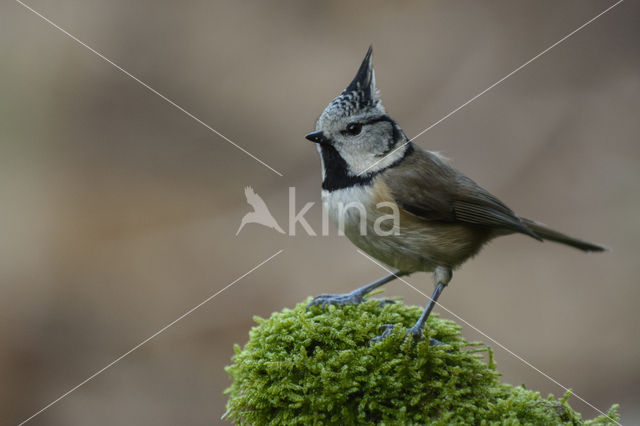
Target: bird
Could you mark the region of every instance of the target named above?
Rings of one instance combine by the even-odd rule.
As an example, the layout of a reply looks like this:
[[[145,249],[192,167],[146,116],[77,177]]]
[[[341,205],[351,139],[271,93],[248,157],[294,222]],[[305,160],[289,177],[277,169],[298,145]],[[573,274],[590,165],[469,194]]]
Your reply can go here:
[[[439,153],[425,150],[410,141],[400,127],[387,113],[381,101],[372,64],[372,50],[370,46],[353,80],[324,110],[316,121],[315,130],[304,137],[315,143],[320,156],[322,171],[322,203],[332,221],[344,227],[343,233],[363,252],[396,270],[392,273],[347,294],[322,294],[313,298],[307,307],[361,303],[371,291],[399,277],[417,272],[432,272],[435,287],[431,297],[416,323],[406,331],[405,337],[423,338],[425,324],[440,295],[452,279],[453,271],[479,252],[485,244],[497,237],[518,233],[542,241],[547,240],[567,245],[588,252],[606,252],[606,247],[574,238],[554,230],[539,222],[519,216],[503,202],[452,166],[451,161]],[[381,203],[390,206],[397,216],[392,232],[375,232],[374,223],[389,211],[377,207]],[[381,328],[382,334],[371,339],[371,343],[383,340],[393,332],[395,324],[386,324]],[[360,205],[360,209],[344,209],[346,203]],[[440,344],[432,338],[429,344]]]
[[[263,199],[254,191],[252,187],[249,186],[245,188],[245,196],[248,204],[253,207],[254,211],[245,214],[241,221],[241,223],[236,233],[236,237],[247,223],[257,223],[273,229],[283,234],[286,233],[279,225],[272,215]]]

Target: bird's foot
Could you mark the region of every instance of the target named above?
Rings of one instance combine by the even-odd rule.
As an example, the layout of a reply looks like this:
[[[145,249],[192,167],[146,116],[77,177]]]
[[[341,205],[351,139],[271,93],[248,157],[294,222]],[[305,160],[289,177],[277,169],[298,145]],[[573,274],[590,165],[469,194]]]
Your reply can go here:
[[[416,340],[421,340],[423,337],[423,333],[422,328],[417,327],[414,325],[406,330],[405,338],[409,336],[415,339]]]
[[[396,301],[391,299],[375,298],[369,298],[366,300],[375,300],[379,302],[379,306],[383,306],[387,304],[395,304],[396,302]]]
[[[335,305],[358,304],[364,301],[364,295],[357,290],[352,292],[344,294],[322,294],[315,297],[313,299],[307,306],[307,311],[311,306],[320,305],[323,309],[329,305]],[[372,300],[380,300],[380,306],[395,303],[395,301],[388,299],[371,299]]]
[[[371,339],[370,340],[370,344],[376,343],[382,341],[392,334],[395,326],[394,324],[384,324],[380,326],[381,331],[383,329],[382,334]],[[406,330],[405,337],[411,337],[415,340],[421,340],[423,337],[422,328],[414,326]],[[444,343],[436,339],[430,338],[430,346],[434,346],[443,345]]]
[[[311,307],[316,305],[320,305],[323,309],[329,305],[335,305],[358,304],[363,301],[363,297],[360,293],[356,292],[350,292],[352,293],[340,294],[321,294],[313,298],[313,300],[307,305],[307,310]]]
[[[382,330],[382,334],[371,339],[370,339],[369,343],[372,344],[380,342],[387,338],[393,332],[395,325],[393,324],[382,324],[379,329]]]

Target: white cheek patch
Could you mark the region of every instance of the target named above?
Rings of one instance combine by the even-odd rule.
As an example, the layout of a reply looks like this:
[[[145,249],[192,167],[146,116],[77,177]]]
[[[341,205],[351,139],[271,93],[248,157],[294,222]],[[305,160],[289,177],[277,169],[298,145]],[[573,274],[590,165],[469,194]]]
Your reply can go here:
[[[349,167],[349,172],[354,176],[364,172],[369,173],[374,173],[388,167],[404,156],[404,153],[407,147],[403,147],[398,150],[396,146],[386,157],[377,157],[375,154],[364,149],[359,150],[358,152],[357,147],[353,152],[350,150],[339,151],[341,155],[345,160]]]

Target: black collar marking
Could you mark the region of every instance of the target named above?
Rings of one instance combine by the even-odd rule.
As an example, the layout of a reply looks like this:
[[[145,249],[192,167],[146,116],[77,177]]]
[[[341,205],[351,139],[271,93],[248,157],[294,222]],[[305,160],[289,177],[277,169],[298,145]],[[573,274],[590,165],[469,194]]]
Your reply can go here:
[[[358,185],[363,186],[372,182],[375,176],[387,169],[395,166],[399,164],[409,155],[414,151],[413,145],[408,143],[403,156],[393,163],[386,167],[375,172],[353,176],[348,173],[348,166],[346,162],[332,145],[328,144],[320,145],[320,150],[325,170],[325,177],[322,183],[322,189],[330,192]]]

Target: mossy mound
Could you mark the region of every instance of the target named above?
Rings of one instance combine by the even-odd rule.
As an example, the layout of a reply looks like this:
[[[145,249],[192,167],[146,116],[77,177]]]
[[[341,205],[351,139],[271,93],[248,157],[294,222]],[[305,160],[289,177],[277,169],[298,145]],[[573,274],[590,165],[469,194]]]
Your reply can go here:
[[[470,343],[462,338],[459,325],[432,315],[427,324],[425,340],[416,343],[404,338],[406,328],[412,325],[421,313],[421,308],[398,303],[381,306],[374,299],[358,305],[330,306],[324,310],[316,306],[306,311],[308,300],[294,308],[275,313],[268,319],[254,318],[258,324],[250,332],[250,339],[244,348],[236,347],[232,365],[226,368],[234,383],[225,393],[230,394],[225,417],[242,424],[489,424],[608,424],[619,418],[614,405],[607,415],[585,422],[567,403],[568,395],[556,401],[552,395],[547,398],[525,388],[501,383],[490,350],[479,343]],[[369,345],[369,340],[379,334],[380,326],[388,323],[397,324],[393,334],[382,342]],[[428,336],[440,340],[444,345],[430,346]]]

